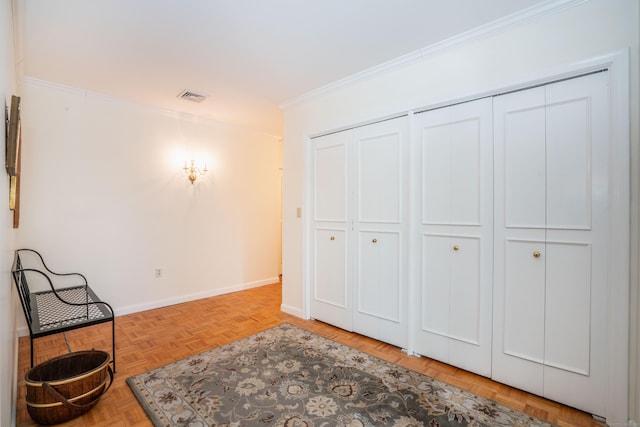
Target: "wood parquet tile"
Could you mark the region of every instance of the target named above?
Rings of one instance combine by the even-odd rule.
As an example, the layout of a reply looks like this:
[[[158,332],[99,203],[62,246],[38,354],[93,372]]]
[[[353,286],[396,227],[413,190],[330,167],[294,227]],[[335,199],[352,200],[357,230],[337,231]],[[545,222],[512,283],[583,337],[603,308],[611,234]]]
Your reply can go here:
[[[61,425],[69,427],[110,426],[153,426],[125,382],[126,378],[171,362],[247,336],[284,322],[295,324],[318,334],[468,390],[564,427],[599,427],[603,425],[587,414],[430,359],[408,356],[396,347],[316,321],[308,321],[280,312],[281,285],[278,283],[244,291],[117,317],[116,324],[117,371],[113,386],[101,399],[97,406],[82,416]],[[68,332],[67,339],[73,351],[95,348],[110,352],[110,325],[98,325]],[[36,426],[26,411],[24,376],[29,369],[29,337],[21,337],[19,341],[19,359],[17,417],[17,426]],[[63,335],[59,334],[35,341],[36,364],[68,352]]]

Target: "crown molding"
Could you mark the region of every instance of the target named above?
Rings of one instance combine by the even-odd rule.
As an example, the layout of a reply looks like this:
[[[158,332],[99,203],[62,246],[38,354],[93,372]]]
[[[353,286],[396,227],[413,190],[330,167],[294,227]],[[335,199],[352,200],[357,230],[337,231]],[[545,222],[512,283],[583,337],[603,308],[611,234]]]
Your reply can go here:
[[[423,60],[442,51],[480,40],[520,26],[545,16],[557,13],[581,5],[591,0],[549,0],[547,1],[454,36],[431,45],[362,71],[311,91],[292,99],[279,104],[280,109],[285,110],[295,105],[335,90]]]

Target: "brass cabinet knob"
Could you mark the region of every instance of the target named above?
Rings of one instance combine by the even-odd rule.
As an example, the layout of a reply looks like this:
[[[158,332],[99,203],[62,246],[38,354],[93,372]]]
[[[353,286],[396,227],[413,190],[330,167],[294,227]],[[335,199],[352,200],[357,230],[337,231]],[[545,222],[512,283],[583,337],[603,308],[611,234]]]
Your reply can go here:
[[[373,238],[375,239],[372,239],[372,243],[375,243],[373,244],[377,243],[377,239]]]
[[[541,253],[537,251],[536,250],[533,254],[533,255],[535,258],[539,258],[541,255]]]
[[[458,251],[460,249],[459,246],[460,245],[454,245],[453,248],[454,251]]]
[[[336,237],[332,236],[331,235],[330,240],[334,241],[332,240],[335,240],[335,238]]]

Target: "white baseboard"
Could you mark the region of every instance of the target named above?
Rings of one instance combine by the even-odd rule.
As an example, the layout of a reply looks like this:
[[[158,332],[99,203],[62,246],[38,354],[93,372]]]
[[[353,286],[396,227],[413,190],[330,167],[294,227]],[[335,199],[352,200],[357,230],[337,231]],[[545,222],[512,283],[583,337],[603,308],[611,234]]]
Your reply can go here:
[[[218,288],[202,292],[190,294],[159,300],[146,302],[142,304],[138,304],[114,309],[117,316],[125,315],[157,308],[160,308],[182,303],[226,294],[245,290],[278,282],[278,276],[257,281],[234,285],[222,288]]]
[[[301,309],[284,304],[281,304],[281,311],[285,312],[286,313],[300,318],[304,318],[303,313]]]

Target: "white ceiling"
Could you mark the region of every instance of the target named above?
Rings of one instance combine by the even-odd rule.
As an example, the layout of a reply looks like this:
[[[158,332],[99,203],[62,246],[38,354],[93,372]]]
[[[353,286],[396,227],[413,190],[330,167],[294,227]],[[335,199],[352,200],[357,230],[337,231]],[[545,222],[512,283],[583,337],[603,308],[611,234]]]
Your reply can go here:
[[[539,0],[89,0],[21,0],[19,11],[22,28],[21,41],[24,76],[30,77],[167,109],[191,114],[276,135],[282,134],[282,113],[278,105],[336,81],[543,2]],[[184,88],[210,95],[202,104],[176,98]]]

